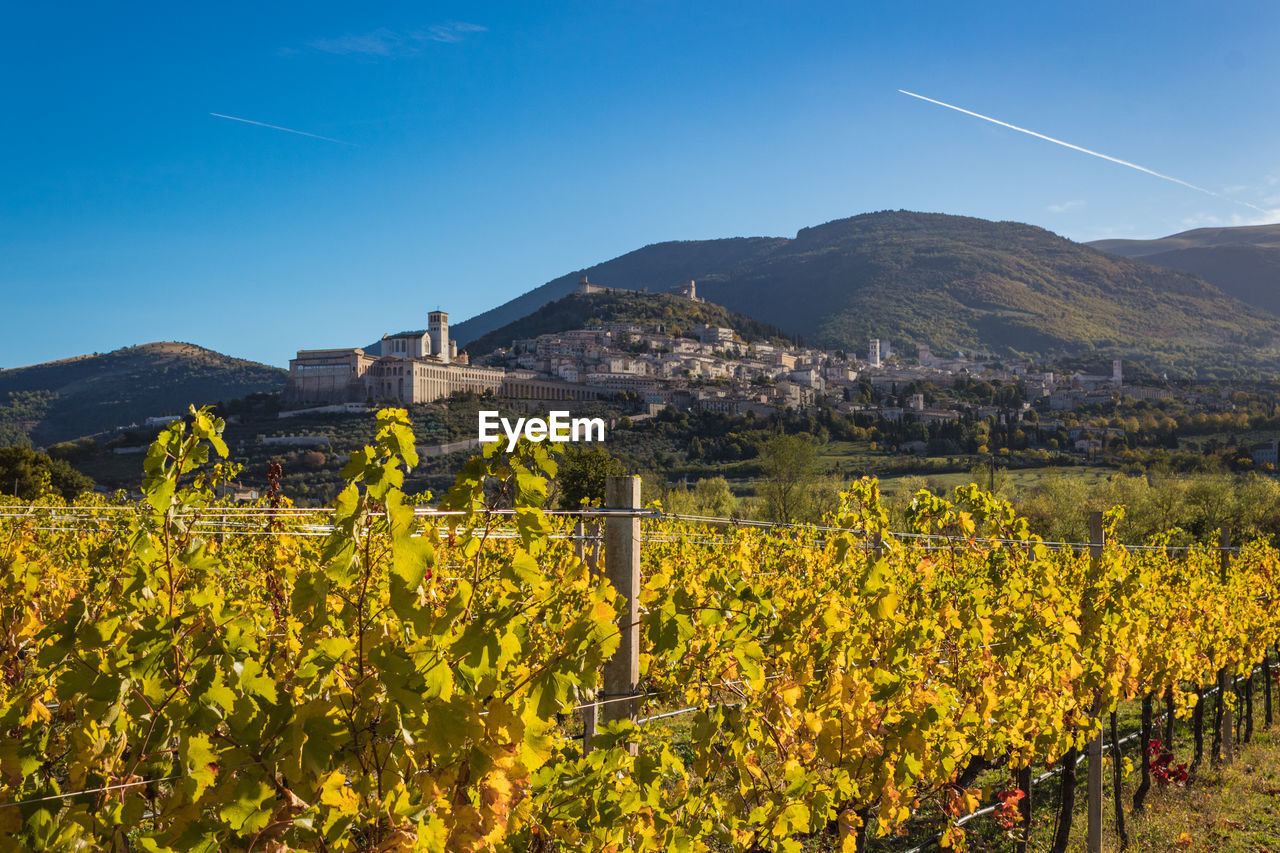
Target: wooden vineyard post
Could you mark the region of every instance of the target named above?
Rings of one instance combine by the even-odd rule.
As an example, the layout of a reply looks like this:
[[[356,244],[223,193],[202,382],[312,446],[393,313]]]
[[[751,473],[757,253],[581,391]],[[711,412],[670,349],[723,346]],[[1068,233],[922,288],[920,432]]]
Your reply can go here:
[[[586,562],[593,577],[598,574],[598,565],[600,526],[598,521],[587,526],[580,519],[574,528],[575,544],[575,552],[578,559]],[[583,755],[589,753],[596,729],[598,706],[593,703],[582,709],[584,729],[583,736]],[[588,537],[592,541],[588,547],[587,541]]]
[[[639,626],[638,595],[640,583],[640,535],[641,479],[637,476],[608,476],[606,480],[606,508],[616,511],[606,516],[604,541],[605,555],[605,576],[626,601],[617,615],[620,636],[620,646],[603,667],[603,703],[600,707],[600,719],[605,722],[625,719],[638,720],[638,701],[636,697],[639,678]]]
[[[1098,730],[1087,746],[1087,802],[1088,806],[1087,839],[1087,849],[1089,853],[1101,853],[1103,799],[1103,738],[1102,727],[1098,725]],[[1101,512],[1090,512],[1090,558],[1092,574],[1096,577],[1100,570],[1104,543],[1103,516]],[[1095,698],[1095,715],[1102,713]]]
[[[1229,765],[1234,761],[1234,732],[1233,715],[1235,687],[1235,678],[1224,666],[1219,672],[1219,698],[1222,705],[1221,730],[1223,762]],[[1231,530],[1230,526],[1223,526],[1220,530],[1220,564],[1221,582],[1226,586],[1229,576]]]
[[[1103,798],[1103,740],[1101,726],[1097,733],[1087,744],[1087,793],[1088,811],[1087,834],[1087,850],[1091,853],[1101,853]]]

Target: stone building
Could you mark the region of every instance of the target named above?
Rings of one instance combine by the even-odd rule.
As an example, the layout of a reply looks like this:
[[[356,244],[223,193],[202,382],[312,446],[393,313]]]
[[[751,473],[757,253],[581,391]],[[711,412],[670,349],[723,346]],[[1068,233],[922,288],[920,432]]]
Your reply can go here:
[[[507,371],[498,394],[505,398],[556,401],[586,401],[598,399],[599,393],[596,388],[541,375],[529,370]]]
[[[705,303],[705,299],[697,296],[696,289],[696,281],[690,280],[685,283],[672,288],[667,292],[685,298],[698,303]]]
[[[365,377],[370,367],[379,359],[358,348],[341,349],[300,350],[290,362],[285,398],[286,403],[327,403],[360,402],[372,395],[365,384]]]
[[[285,396],[286,404],[328,404],[372,400],[395,400],[404,404],[432,402],[459,392],[500,391],[506,370],[471,365],[465,354],[459,357],[456,345],[449,337],[448,315],[440,310],[428,314],[428,329],[385,335],[379,343],[380,355],[375,356],[359,348],[316,350],[300,350],[290,364]]]
[[[441,362],[430,359],[400,359],[392,356],[378,359],[365,374],[364,386],[370,391],[366,396],[376,399],[393,399],[406,404],[432,402],[460,392],[482,393],[487,390],[496,393],[501,388],[506,371],[500,368],[473,366],[463,361]]]
[[[588,295],[600,293],[617,292],[625,292],[625,289],[617,288],[594,284],[589,281],[587,274],[583,273],[576,291],[579,295]]]

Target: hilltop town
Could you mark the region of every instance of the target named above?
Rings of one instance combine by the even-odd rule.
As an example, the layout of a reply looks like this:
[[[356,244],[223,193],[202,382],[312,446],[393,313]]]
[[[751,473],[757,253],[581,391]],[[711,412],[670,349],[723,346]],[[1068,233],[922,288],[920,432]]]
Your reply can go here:
[[[367,346],[298,350],[288,372],[237,362],[194,348],[163,345],[5,373],[29,388],[79,388],[78,374],[99,376],[84,388],[143,404],[122,405],[114,428],[101,415],[76,420],[77,398],[28,389],[13,407],[12,428],[64,441],[55,451],[107,488],[130,485],[137,474],[129,455],[142,452],[160,427],[186,410],[188,396],[157,396],[176,367],[160,360],[149,374],[143,364],[110,389],[101,381],[104,366],[174,351],[199,375],[217,376],[229,392],[205,391],[227,418],[247,483],[261,485],[269,459],[284,454],[291,495],[326,496],[337,481],[343,453],[367,443],[363,431],[371,408],[392,403],[410,408],[421,436],[421,488],[446,486],[458,454],[475,451],[477,407],[536,416],[556,409],[607,420],[610,452],[620,464],[674,481],[724,476],[748,493],[761,475],[760,455],[771,433],[811,435],[823,449],[826,469],[838,476],[867,473],[892,476],[957,474],[989,462],[1030,471],[1071,465],[1134,472],[1155,468],[1274,472],[1280,427],[1276,390],[1262,375],[1257,382],[1167,380],[1149,362],[1097,356],[998,355],[981,348],[935,352],[928,342],[892,329],[848,347],[812,345],[789,331],[708,301],[696,280],[654,292],[601,285],[581,275],[574,291],[480,335],[457,339],[443,310],[428,313],[425,328],[389,333]]]
[[[1121,360],[1113,361],[1111,374],[1058,373],[1022,360],[935,355],[928,344],[917,344],[904,354],[887,340],[871,339],[864,354],[808,347],[780,339],[747,341],[735,328],[705,324],[678,334],[658,323],[608,322],[513,341],[473,361],[449,336],[448,314],[434,310],[426,329],[385,335],[373,351],[363,349],[303,350],[291,362],[285,404],[300,408],[390,400],[406,404],[429,403],[467,392],[489,392],[510,402],[626,400],[641,417],[672,407],[680,411],[763,416],[824,405],[843,413],[894,422],[909,420],[928,425],[956,422],[963,417],[994,417],[1002,426],[1022,422],[1034,408],[1050,413],[1174,395],[1170,388],[1125,384]],[[968,382],[985,382],[1007,389],[998,405],[979,405],[946,391]],[[693,281],[677,289],[679,297],[701,303]],[[609,291],[583,277],[578,293],[587,295]],[[1037,429],[1051,431],[1063,424],[1032,414]],[[1100,439],[1088,437],[1076,449],[1088,452]],[[904,395],[906,389],[929,388]]]

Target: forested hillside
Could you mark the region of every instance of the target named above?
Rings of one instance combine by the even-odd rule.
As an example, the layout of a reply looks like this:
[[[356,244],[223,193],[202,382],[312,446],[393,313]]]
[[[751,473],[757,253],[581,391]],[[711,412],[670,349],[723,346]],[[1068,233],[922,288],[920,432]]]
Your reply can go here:
[[[730,310],[767,321],[825,347],[861,349],[872,336],[887,339],[906,349],[925,342],[940,354],[960,350],[1036,356],[1123,355],[1175,374],[1215,373],[1228,376],[1275,360],[1280,320],[1263,309],[1247,305],[1196,276],[1106,254],[1027,224],[898,211],[867,214],[800,230],[794,239],[760,239],[657,244],[586,270],[593,282],[608,286],[661,291],[694,277],[700,295]],[[536,302],[567,291],[580,275],[574,272],[455,328],[460,342],[469,342],[492,330],[511,312],[531,313]]]
[[[286,370],[223,355],[188,343],[158,342],[113,351],[0,371],[0,445],[30,442],[42,446],[141,421],[148,417],[185,413],[188,406],[242,397],[251,393],[284,389]]]
[[[747,342],[790,337],[784,330],[744,315],[733,313],[714,303],[698,303],[674,295],[631,292],[606,292],[586,295],[572,294],[543,306],[527,316],[486,334],[466,345],[472,355],[482,355],[500,347],[509,346],[513,340],[586,327],[602,323],[629,322],[648,326],[662,325],[668,334],[691,337],[699,326],[708,325],[734,328]]]

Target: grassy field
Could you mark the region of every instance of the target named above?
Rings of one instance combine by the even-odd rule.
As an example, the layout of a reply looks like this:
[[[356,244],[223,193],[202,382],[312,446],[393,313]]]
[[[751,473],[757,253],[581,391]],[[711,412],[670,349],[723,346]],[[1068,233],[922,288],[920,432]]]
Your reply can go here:
[[[1255,702],[1255,731],[1251,742],[1237,744],[1235,761],[1231,765],[1213,766],[1208,759],[1210,732],[1206,723],[1206,758],[1192,782],[1184,787],[1153,783],[1142,813],[1135,816],[1131,810],[1132,797],[1139,780],[1137,743],[1131,743],[1125,753],[1136,769],[1124,778],[1123,798],[1129,846],[1123,849],[1116,831],[1110,761],[1104,769],[1103,851],[1179,851],[1213,853],[1261,853],[1280,850],[1280,713],[1270,729],[1264,728],[1262,691],[1259,677]],[[1058,792],[1056,778],[1035,789],[1035,811],[1028,851],[1047,853],[1052,847]],[[1012,840],[989,819],[978,819],[969,824],[969,849],[975,853],[993,853],[1012,850]],[[1087,822],[1084,767],[1081,761],[1069,850],[1085,851]],[[1192,749],[1190,726],[1181,720],[1175,733],[1175,762],[1190,762]],[[1136,727],[1136,707],[1126,707],[1121,719],[1122,732]]]
[[[1280,734],[1274,729],[1256,732],[1253,742],[1243,745],[1235,763],[1218,769],[1204,766],[1193,784],[1185,788],[1153,786],[1141,815],[1126,814],[1130,851],[1180,851],[1212,853],[1258,853],[1280,849]],[[985,826],[975,821],[969,838],[972,852],[1011,850],[1011,842],[988,820]],[[1037,809],[1029,851],[1050,851],[1055,818],[1050,810]],[[1104,794],[1103,851],[1118,851],[1122,849],[1116,830],[1109,783]],[[1072,830],[1071,850],[1084,850],[1088,818],[1083,808],[1077,808]],[[1137,774],[1126,780],[1125,804],[1128,809]],[[1040,799],[1052,805],[1057,791],[1040,793]],[[1083,777],[1077,792],[1077,804],[1084,805]]]
[[[886,494],[895,494],[898,484],[905,480],[912,489],[917,488],[921,477],[934,492],[943,492],[974,481],[969,469],[982,464],[987,457],[977,456],[962,456],[918,459],[921,470],[913,472],[900,472],[906,461],[918,458],[889,455],[881,450],[873,450],[869,441],[831,441],[823,446],[818,458],[820,466],[827,475],[850,481],[864,475],[878,476]],[[1057,476],[1082,479],[1088,485],[1100,482],[1117,472],[1114,467],[1077,464],[1034,468],[1006,467],[997,462],[997,480],[1019,490],[1035,485],[1047,477]]]
[[[1115,469],[1100,467],[1073,466],[1046,468],[997,470],[997,484],[1005,483],[1019,490],[1036,485],[1048,477],[1058,477],[1078,479],[1089,485],[1100,483],[1116,473]],[[963,472],[923,475],[904,475],[881,477],[882,490],[889,495],[895,495],[902,486],[914,487],[923,478],[927,487],[936,493],[946,493],[960,485],[966,485],[976,480],[968,470]],[[985,488],[988,484],[984,478],[978,483]]]
[[[1242,754],[1233,765],[1202,775],[1200,781],[1192,787],[1158,792],[1141,818],[1131,821],[1129,849],[1135,851],[1213,851],[1217,853],[1251,853],[1280,849],[1280,737],[1274,728],[1255,735],[1255,741],[1244,746]],[[1114,826],[1109,823],[1103,825],[1109,836],[1104,843],[1104,850],[1120,850],[1114,834]],[[1085,821],[1079,819],[1073,828],[1082,833]]]

